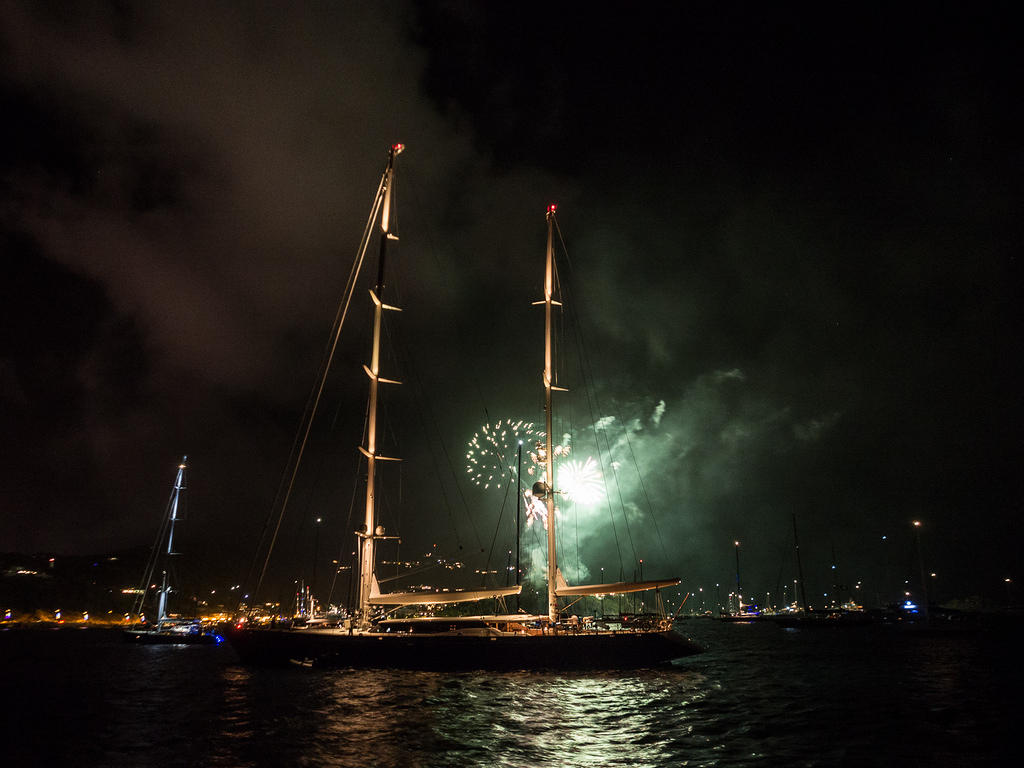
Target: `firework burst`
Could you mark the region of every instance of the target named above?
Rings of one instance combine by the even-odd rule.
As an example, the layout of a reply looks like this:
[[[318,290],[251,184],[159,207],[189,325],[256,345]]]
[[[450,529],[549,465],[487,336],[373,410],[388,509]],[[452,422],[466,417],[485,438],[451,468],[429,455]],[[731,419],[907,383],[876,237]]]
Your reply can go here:
[[[566,498],[578,504],[588,506],[594,504],[601,498],[603,491],[602,476],[597,464],[593,457],[588,457],[585,461],[571,460],[561,463],[559,467],[557,477],[560,490]]]
[[[483,425],[469,442],[466,457],[466,468],[471,482],[486,489],[492,487],[500,488],[508,480],[515,478],[517,470],[517,451],[520,441],[529,449],[537,440],[544,437],[543,431],[537,430],[532,422],[508,420]],[[533,465],[527,460],[524,474],[533,474]]]

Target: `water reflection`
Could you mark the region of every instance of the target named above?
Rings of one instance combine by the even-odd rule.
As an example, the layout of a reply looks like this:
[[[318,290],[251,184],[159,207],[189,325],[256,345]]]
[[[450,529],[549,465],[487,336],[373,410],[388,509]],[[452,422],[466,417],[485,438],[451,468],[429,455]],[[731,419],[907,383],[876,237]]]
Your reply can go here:
[[[319,704],[308,709],[310,738],[307,760],[316,765],[358,765],[368,759],[377,766],[441,765],[668,765],[679,748],[679,737],[694,732],[686,713],[706,696],[702,676],[694,672],[588,675],[488,674],[450,675],[415,672],[352,671],[309,674],[310,692],[319,691]]]
[[[80,766],[224,766],[234,768],[273,766],[533,766],[876,765],[899,764],[960,765],[998,764],[1011,745],[1012,716],[1023,682],[1018,658],[1019,632],[1003,636],[912,637],[878,628],[812,634],[707,622],[698,628],[709,651],[670,671],[591,674],[443,674],[419,672],[244,668],[225,648],[124,645],[116,634],[19,635],[0,645],[0,668],[12,706],[3,764],[39,764],[39,755]]]
[[[216,735],[211,740],[212,753],[210,757],[210,765],[228,765],[240,768],[249,768],[255,764],[244,757],[247,746],[256,734],[253,727],[252,686],[252,671],[239,666],[229,666],[221,669],[217,688],[220,693],[220,705],[217,709],[213,730]]]

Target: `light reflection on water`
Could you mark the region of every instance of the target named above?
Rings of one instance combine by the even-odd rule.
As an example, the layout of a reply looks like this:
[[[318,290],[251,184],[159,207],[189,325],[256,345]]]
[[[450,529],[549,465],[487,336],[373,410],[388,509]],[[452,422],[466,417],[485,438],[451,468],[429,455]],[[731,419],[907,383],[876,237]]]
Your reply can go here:
[[[674,738],[693,730],[683,722],[666,731],[668,721],[685,721],[687,709],[707,695],[702,674],[692,671],[561,676],[520,673],[446,675],[441,673],[387,671],[247,670],[238,666],[224,668],[224,707],[218,716],[220,732],[210,764],[246,766],[267,764],[252,748],[252,734],[259,734],[260,743],[271,742],[278,758],[295,764],[344,766],[537,765],[670,765]]]
[[[11,716],[5,722],[3,764],[38,765],[40,755],[81,766],[407,766],[495,766],[972,765],[998,764],[1009,751],[1012,714],[1022,684],[1015,639],[984,636],[906,637],[878,628],[817,632],[784,632],[773,626],[722,625],[708,621],[687,626],[709,649],[672,670],[586,674],[487,673],[449,674],[421,672],[246,668],[238,665],[230,648],[135,646],[105,632],[0,634],[0,666]]]

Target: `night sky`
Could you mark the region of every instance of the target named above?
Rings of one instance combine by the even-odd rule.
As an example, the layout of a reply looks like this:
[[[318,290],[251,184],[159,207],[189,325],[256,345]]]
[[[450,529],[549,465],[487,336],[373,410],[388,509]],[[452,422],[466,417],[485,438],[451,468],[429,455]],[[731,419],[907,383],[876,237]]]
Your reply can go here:
[[[614,503],[565,515],[563,558],[580,579],[631,577],[643,557],[645,577],[681,575],[685,591],[735,581],[734,540],[740,540],[744,592],[774,592],[795,577],[792,516],[796,515],[811,594],[830,591],[833,551],[843,584],[860,582],[868,604],[919,573],[911,520],[921,520],[921,555],[939,600],[978,594],[1005,599],[1004,579],[1020,577],[1020,265],[1022,179],[1021,56],[1008,5],[926,4],[896,11],[887,4],[630,4],[319,3],[296,9],[273,4],[4,2],[0,3],[0,236],[2,243],[0,551],[98,553],[151,543],[181,455],[190,455],[190,499],[182,546],[192,564],[226,583],[243,581],[269,515],[390,144],[398,140],[397,233],[387,299],[405,310],[390,320],[392,374],[406,382],[386,403],[386,444],[406,461],[384,475],[383,523],[403,540],[397,556],[414,559],[431,547],[476,569],[505,567],[514,502],[467,483],[465,446],[482,424],[507,419],[543,422],[541,296],[546,204],[554,201],[571,266],[562,270],[568,318],[580,321],[586,388],[568,363],[560,415],[573,418],[575,458],[586,457],[592,415],[615,462]],[[358,291],[279,541],[270,592],[351,550],[350,519],[365,398],[367,296]],[[536,526],[524,534],[527,553],[539,540]]]

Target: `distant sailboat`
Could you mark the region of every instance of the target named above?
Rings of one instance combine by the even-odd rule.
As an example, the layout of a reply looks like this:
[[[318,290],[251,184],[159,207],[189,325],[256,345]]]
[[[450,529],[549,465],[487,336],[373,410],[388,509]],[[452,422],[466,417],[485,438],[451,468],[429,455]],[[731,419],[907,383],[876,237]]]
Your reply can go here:
[[[545,306],[545,364],[543,376],[545,394],[546,444],[538,449],[543,455],[544,479],[532,488],[533,501],[545,508],[547,524],[547,612],[538,616],[519,613],[465,616],[382,617],[382,607],[429,606],[519,595],[520,585],[463,591],[382,593],[375,572],[375,543],[385,537],[375,515],[375,463],[395,459],[379,455],[377,446],[378,386],[397,383],[380,376],[381,313],[398,309],[383,302],[383,279],[388,241],[397,240],[389,228],[395,159],[404,146],[392,146],[371,214],[372,222],[380,212],[380,259],[376,284],[370,295],[373,307],[371,361],[363,368],[369,380],[366,439],[359,449],[368,462],[363,526],[359,532],[359,595],[355,618],[342,627],[260,627],[241,621],[228,636],[244,663],[294,662],[349,667],[456,669],[577,669],[649,667],[700,651],[699,647],[671,630],[672,619],[646,617],[603,624],[564,616],[557,599],[593,595],[608,595],[663,588],[679,584],[679,579],[569,586],[557,566],[555,527],[554,451],[552,444],[552,392],[559,389],[553,381],[552,309],[561,304],[554,297],[552,233],[556,207],[549,206],[544,299],[536,303]],[[358,261],[367,248],[364,240]]]
[[[799,592],[802,609],[788,610],[774,615],[769,618],[780,626],[791,627],[823,627],[860,626],[875,622],[875,617],[864,611],[862,607],[850,603],[846,605],[818,610],[812,609],[807,600],[797,529],[796,516],[794,512],[792,519],[795,557],[799,582]],[[797,598],[796,582],[794,582],[794,606]],[[835,568],[835,554],[833,548],[833,573]]]
[[[198,619],[186,619],[168,613],[169,598],[172,592],[169,576],[171,569],[171,559],[177,554],[174,550],[175,525],[180,519],[186,482],[187,456],[179,464],[165,513],[139,588],[139,596],[133,611],[140,619],[140,623],[124,630],[124,639],[134,642],[156,644],[212,644],[221,642],[222,638],[212,631],[208,631]],[[150,591],[155,586],[153,578],[160,567],[160,585],[156,592],[157,599],[155,624],[146,622],[144,611]]]

